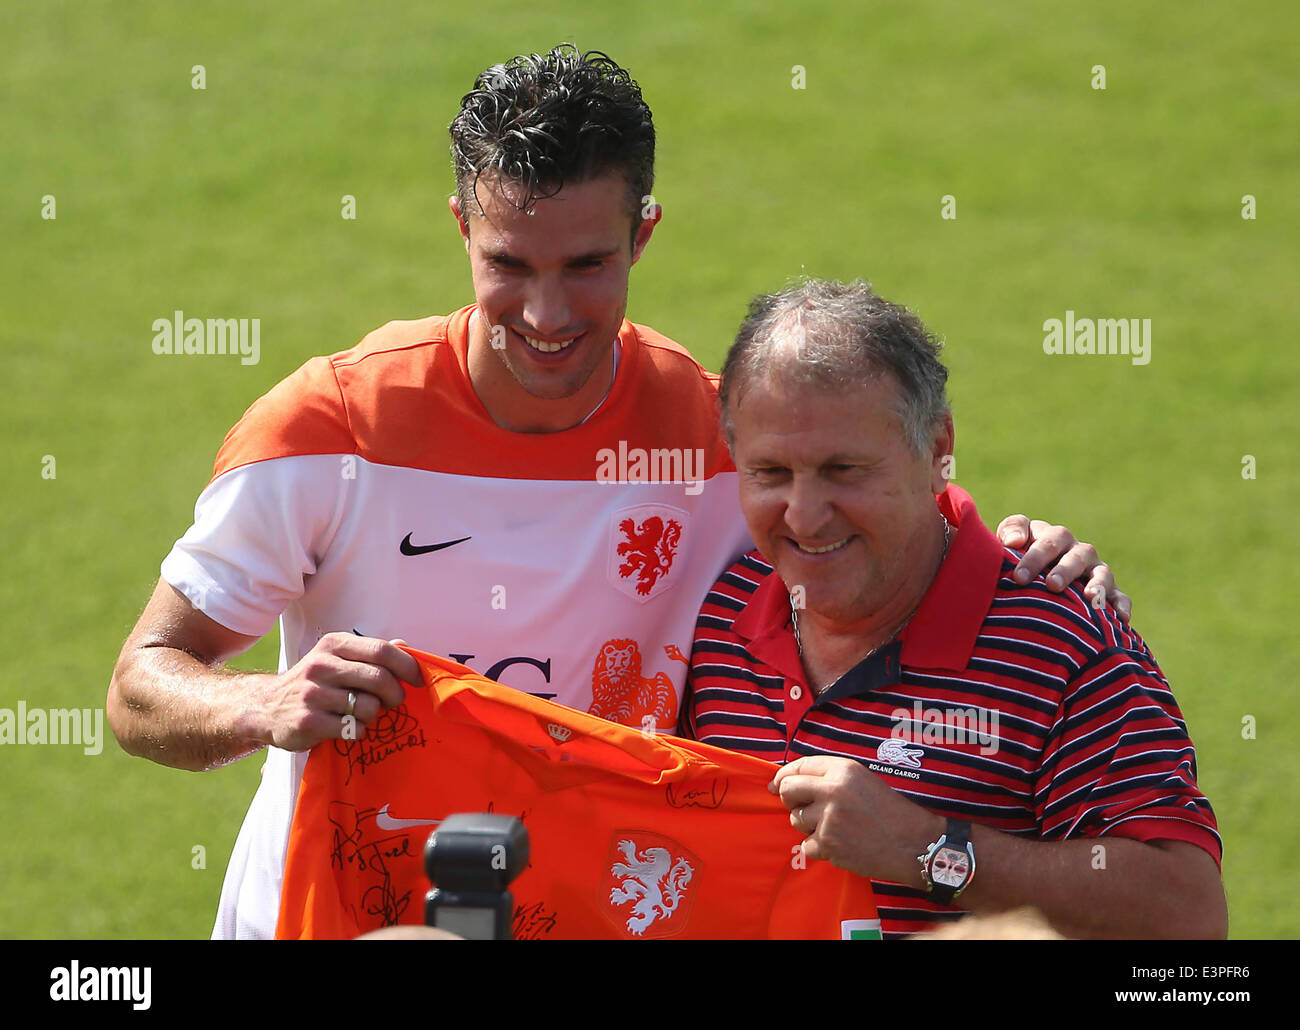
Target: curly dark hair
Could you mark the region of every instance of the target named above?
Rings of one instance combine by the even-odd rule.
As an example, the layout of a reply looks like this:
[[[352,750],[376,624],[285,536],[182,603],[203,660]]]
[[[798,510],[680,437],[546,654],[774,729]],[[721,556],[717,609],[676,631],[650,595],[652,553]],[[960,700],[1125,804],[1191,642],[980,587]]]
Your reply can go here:
[[[475,192],[480,178],[488,172],[522,188],[511,192],[512,201],[521,211],[559,192],[567,182],[581,182],[615,170],[623,175],[628,187],[629,208],[633,213],[633,235],[641,222],[640,209],[653,186],[655,137],[652,115],[635,80],[608,56],[600,51],[579,52],[573,44],[561,44],[544,55],[518,56],[505,63],[491,66],[477,77],[474,90],[463,97],[459,113],[450,126],[452,156],[462,211],[471,211],[471,202],[482,211]]]

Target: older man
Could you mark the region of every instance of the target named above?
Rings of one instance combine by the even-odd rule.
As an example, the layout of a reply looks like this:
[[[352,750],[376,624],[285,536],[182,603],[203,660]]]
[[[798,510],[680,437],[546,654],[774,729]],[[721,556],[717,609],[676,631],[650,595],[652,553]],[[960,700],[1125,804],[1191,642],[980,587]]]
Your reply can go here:
[[[757,548],[723,575],[707,598],[697,624],[685,725],[692,737],[784,764],[773,784],[806,839],[805,858],[828,861],[873,879],[886,937],[921,931],[970,911],[995,912],[1032,904],[1069,937],[1222,937],[1227,917],[1220,877],[1221,844],[1211,806],[1196,786],[1194,750],[1176,701],[1145,643],[1109,610],[1091,608],[1077,588],[1053,594],[1040,577],[1022,585],[1013,574],[1019,557],[984,527],[970,497],[944,480],[955,437],[938,346],[914,315],[873,295],[868,285],[812,281],[756,300],[725,363],[720,390],[725,431],[739,475],[741,506]]]

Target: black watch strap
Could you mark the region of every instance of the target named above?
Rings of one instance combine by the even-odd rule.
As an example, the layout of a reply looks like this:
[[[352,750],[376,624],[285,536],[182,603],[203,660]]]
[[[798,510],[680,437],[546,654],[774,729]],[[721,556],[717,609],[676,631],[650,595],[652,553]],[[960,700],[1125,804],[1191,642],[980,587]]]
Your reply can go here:
[[[941,847],[969,853],[971,823],[949,817],[942,841]],[[932,899],[938,904],[949,905],[959,891],[965,889],[964,883],[961,888],[935,883],[931,879],[929,892]],[[970,882],[970,876],[965,883]]]

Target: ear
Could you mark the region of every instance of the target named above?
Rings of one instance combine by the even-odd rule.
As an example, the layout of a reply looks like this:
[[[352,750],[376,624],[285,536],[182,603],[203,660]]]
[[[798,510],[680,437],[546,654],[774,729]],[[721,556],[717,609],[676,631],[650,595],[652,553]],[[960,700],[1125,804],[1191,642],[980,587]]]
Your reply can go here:
[[[932,492],[937,495],[944,492],[949,481],[953,476],[953,470],[955,438],[955,429],[951,413],[947,413],[934,427],[931,443],[930,462]]]
[[[456,221],[467,251],[469,247],[469,229],[467,220],[462,210],[462,206],[458,195],[454,194],[449,197],[449,207]]]
[[[656,226],[662,217],[662,205],[655,203],[641,209],[642,219],[634,237],[631,263],[635,264],[640,258]]]

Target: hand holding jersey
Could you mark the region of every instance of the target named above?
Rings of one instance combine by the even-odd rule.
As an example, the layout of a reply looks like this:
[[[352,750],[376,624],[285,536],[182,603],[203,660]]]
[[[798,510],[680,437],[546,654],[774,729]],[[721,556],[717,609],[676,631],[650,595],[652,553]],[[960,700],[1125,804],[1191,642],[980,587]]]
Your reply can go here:
[[[405,697],[404,683],[421,683],[419,666],[409,654],[397,646],[398,642],[333,632],[322,637],[311,650],[288,670],[273,677],[265,689],[263,704],[257,713],[261,723],[257,736],[267,745],[291,751],[304,751],[325,740],[361,736],[386,708],[396,708]]]
[[[923,887],[911,840],[935,838],[943,829],[944,819],[909,801],[857,761],[834,756],[816,755],[800,758],[779,768],[769,788],[789,810],[791,826],[807,836],[801,848],[807,859],[825,861],[863,877],[873,877]]]

